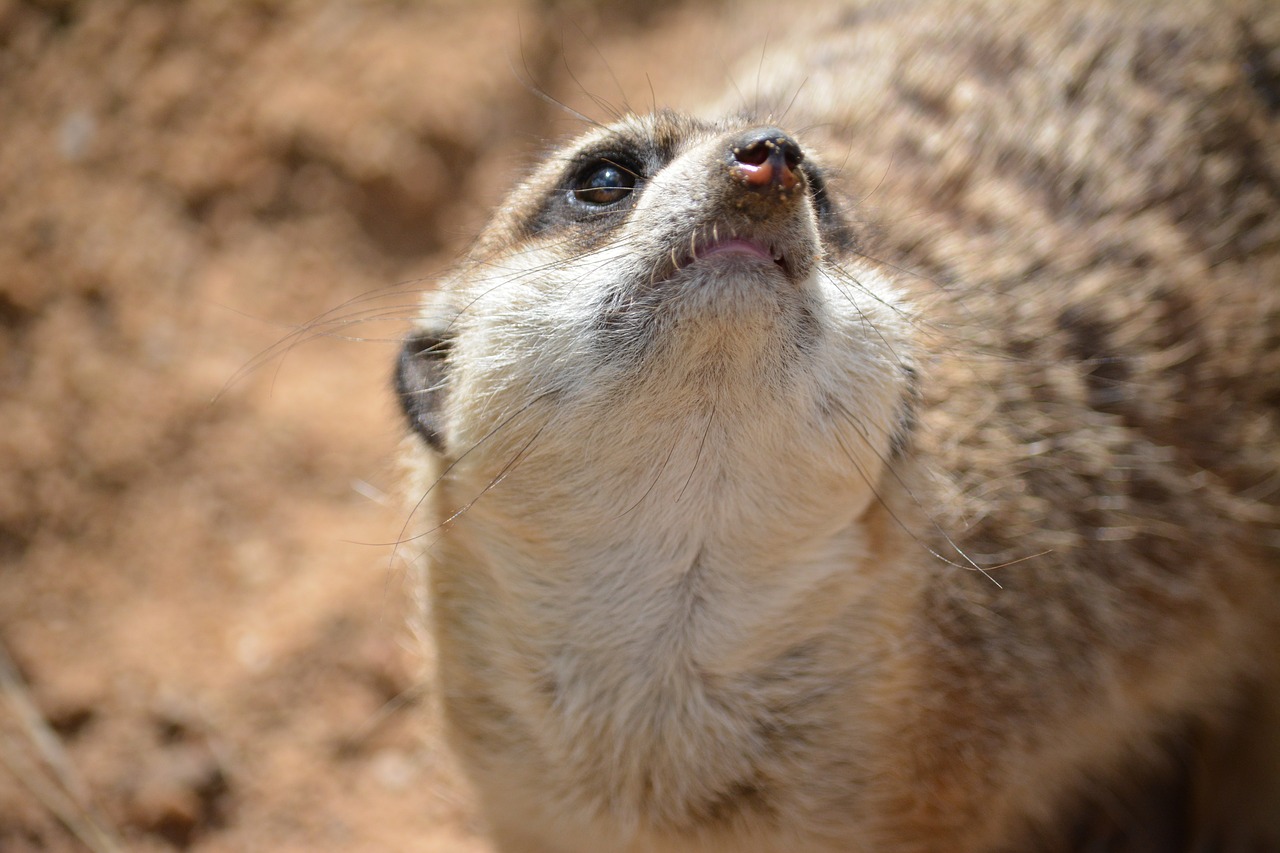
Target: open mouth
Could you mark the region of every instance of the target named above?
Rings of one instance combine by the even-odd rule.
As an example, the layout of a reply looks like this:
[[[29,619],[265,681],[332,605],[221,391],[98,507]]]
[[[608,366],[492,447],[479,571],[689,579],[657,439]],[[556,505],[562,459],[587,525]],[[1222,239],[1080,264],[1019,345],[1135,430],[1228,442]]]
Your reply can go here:
[[[755,241],[738,238],[733,238],[705,246],[694,252],[692,260],[698,260],[721,254],[743,254],[757,257],[763,260],[771,261],[785,269],[785,260],[782,251],[775,247],[767,247],[763,244]]]
[[[709,239],[698,240],[698,234],[691,240],[688,251],[682,254],[673,249],[670,256],[670,268],[664,278],[669,277],[679,271],[695,263],[706,261],[714,257],[733,255],[756,259],[761,262],[774,264],[786,275],[790,278],[791,268],[785,253],[778,246],[759,240],[732,236],[721,240],[713,228]]]

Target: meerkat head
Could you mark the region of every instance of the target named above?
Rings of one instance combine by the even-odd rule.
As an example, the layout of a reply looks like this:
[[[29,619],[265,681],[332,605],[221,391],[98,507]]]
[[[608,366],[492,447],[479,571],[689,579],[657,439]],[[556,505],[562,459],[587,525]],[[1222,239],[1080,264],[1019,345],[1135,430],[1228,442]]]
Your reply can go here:
[[[769,124],[738,120],[709,123],[669,112],[599,127],[549,157],[507,200],[458,271],[427,306],[399,361],[396,386],[411,425],[446,467],[460,505],[497,485],[509,493],[586,497],[606,516],[636,502],[651,484],[661,497],[668,469],[672,491],[687,492],[698,470],[713,480],[732,469],[748,493],[790,487],[767,472],[784,467],[804,482],[802,505],[838,490],[849,506],[865,505],[887,460],[899,449],[909,428],[914,369],[896,294],[877,267],[859,256],[846,215],[828,187],[828,171],[797,136]]]

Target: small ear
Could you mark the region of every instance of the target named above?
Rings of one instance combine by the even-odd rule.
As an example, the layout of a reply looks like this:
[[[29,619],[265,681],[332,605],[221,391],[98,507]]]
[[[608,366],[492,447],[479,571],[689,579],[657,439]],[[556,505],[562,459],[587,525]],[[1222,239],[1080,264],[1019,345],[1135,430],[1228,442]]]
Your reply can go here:
[[[411,428],[434,450],[443,453],[443,407],[448,381],[448,357],[453,344],[451,338],[428,329],[416,329],[407,338],[401,350],[395,373],[395,387],[402,409],[407,417]]]

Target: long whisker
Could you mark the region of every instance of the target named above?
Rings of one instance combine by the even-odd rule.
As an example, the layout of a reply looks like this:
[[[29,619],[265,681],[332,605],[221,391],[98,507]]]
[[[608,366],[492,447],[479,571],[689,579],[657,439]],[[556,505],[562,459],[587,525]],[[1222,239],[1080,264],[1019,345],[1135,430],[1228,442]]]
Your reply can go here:
[[[506,429],[520,416],[554,392],[546,391],[541,394],[533,397],[524,405],[502,420],[487,433],[446,466],[436,479],[424,490],[410,510],[395,541],[389,544],[393,546],[392,560],[394,560],[399,545],[425,537],[442,527],[443,523],[430,530],[406,537],[409,527],[428,497],[450,474],[464,459]],[[474,499],[467,506],[474,505]]]
[[[837,401],[833,406],[855,430],[880,460],[884,471],[893,478],[901,489],[924,514],[935,531],[965,563],[958,563],[948,558],[917,538],[918,542],[934,557],[950,566],[980,572],[999,587],[999,583],[989,574],[990,570],[1036,557],[1042,554],[1031,555],[994,566],[983,566],[977,563],[945,530],[907,482],[903,480],[895,465],[876,448],[882,445],[871,441],[865,426],[844,404]],[[911,529],[892,509],[879,493],[875,484],[862,469],[855,455],[839,441],[842,451],[863,476],[882,505],[900,529],[912,534]]]

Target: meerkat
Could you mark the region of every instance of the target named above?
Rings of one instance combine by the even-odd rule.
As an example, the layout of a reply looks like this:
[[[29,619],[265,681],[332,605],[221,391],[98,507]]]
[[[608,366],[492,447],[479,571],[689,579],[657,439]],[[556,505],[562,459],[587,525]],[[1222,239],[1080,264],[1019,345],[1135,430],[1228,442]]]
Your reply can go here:
[[[414,522],[420,537],[445,722],[499,850],[536,852],[1280,850],[1280,8],[1269,3],[973,2],[857,3],[803,16],[752,65],[756,91],[735,92],[703,114],[627,115],[554,149],[503,203],[466,258],[424,306],[397,364],[397,391],[412,428]]]

